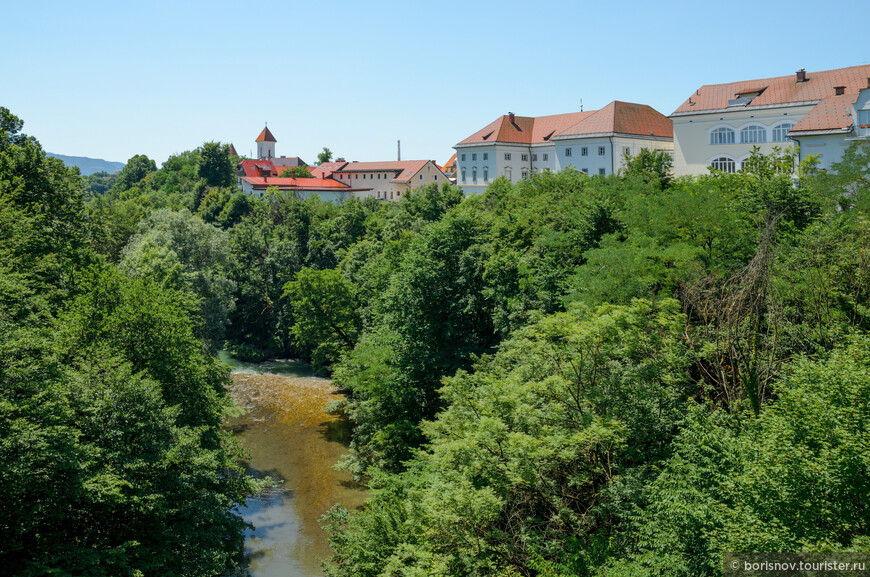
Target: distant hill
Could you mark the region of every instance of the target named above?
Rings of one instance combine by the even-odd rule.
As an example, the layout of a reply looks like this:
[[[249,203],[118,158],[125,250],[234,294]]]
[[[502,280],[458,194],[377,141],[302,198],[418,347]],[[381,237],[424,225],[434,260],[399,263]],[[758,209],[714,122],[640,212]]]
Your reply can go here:
[[[119,171],[124,168],[125,164],[121,162],[116,162],[86,157],[72,156],[67,156],[48,152],[47,155],[53,157],[58,158],[68,166],[75,166],[79,167],[81,173],[86,176],[98,172],[104,171],[110,174]]]

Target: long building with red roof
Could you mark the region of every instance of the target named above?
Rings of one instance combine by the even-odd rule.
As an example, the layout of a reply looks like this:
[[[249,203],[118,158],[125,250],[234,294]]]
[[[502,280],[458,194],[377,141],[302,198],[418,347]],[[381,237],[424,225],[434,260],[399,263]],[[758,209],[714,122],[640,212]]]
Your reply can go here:
[[[432,184],[441,185],[449,182],[448,176],[431,160],[409,160],[405,161],[349,162],[338,167],[332,166],[331,177],[354,188],[367,188],[367,192],[356,194],[359,198],[371,197],[386,201],[399,200],[404,194],[422,186]]]
[[[558,171],[571,166],[589,175],[607,175],[617,173],[622,166],[625,155],[634,156],[643,148],[673,151],[673,136],[672,121],[648,105],[614,101],[599,110],[535,117],[518,116],[512,113],[500,117],[454,146],[457,152],[457,166],[456,183],[467,193],[481,193],[494,178],[503,177],[513,182],[528,178],[531,173],[545,170]]]
[[[828,168],[841,159],[843,151],[854,140],[870,138],[870,64],[816,72],[802,69],[791,75],[702,86],[685,100],[670,117],[674,122],[675,142],[674,170],[677,175],[707,173],[710,167],[731,172],[741,169],[755,146],[764,154],[772,153],[775,147],[785,148],[799,143],[800,156],[817,155],[822,168]]]

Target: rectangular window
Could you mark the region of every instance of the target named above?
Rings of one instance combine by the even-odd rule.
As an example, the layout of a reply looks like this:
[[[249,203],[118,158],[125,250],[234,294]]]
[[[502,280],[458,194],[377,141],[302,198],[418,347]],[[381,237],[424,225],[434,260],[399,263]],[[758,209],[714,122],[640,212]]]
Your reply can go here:
[[[476,153],[472,153],[472,161],[476,161],[477,159],[477,155]]]
[[[570,157],[572,154],[572,149],[570,148],[566,148],[565,151],[565,155],[566,157]]]
[[[538,154],[532,154],[532,161],[535,162],[538,160],[537,155]]]
[[[526,154],[522,154],[521,157],[521,161],[526,162],[528,161],[528,155]]]
[[[544,153],[543,156],[543,161],[548,161],[548,153]]]
[[[859,134],[863,136],[870,136],[870,110],[858,110],[858,122]]]
[[[588,147],[581,147],[581,156],[588,156]]]
[[[605,154],[605,147],[603,146],[599,146],[598,149],[598,155],[600,156],[604,156]]]
[[[581,171],[582,173],[587,174],[588,174],[588,168],[582,168]]]
[[[629,156],[631,155],[631,151],[630,147],[624,147],[624,155]]]
[[[483,155],[482,159],[484,160],[488,160],[488,153],[483,153]]]
[[[511,160],[511,154],[509,153],[505,153],[504,158],[506,160]]]
[[[461,160],[464,161],[466,160],[466,155],[464,152],[461,156]]]
[[[606,171],[605,168],[599,168],[599,175],[605,175]]]

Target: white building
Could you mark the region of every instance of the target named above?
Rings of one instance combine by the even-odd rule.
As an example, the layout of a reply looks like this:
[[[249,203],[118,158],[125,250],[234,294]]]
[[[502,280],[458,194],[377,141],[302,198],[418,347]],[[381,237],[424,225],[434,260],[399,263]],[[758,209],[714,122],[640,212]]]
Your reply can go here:
[[[820,167],[828,169],[841,158],[844,150],[854,139],[867,139],[870,126],[870,64],[818,72],[799,71],[793,75],[772,78],[702,86],[683,103],[671,116],[674,126],[674,170],[676,175],[698,175],[708,173],[710,167],[732,172],[740,169],[756,145],[762,153],[769,154],[776,147],[785,148],[796,143],[800,145],[800,158],[813,154],[819,155]]]
[[[616,173],[622,168],[624,155],[636,155],[643,148],[673,151],[672,123],[668,118],[647,105],[614,101],[599,110],[538,117],[521,117],[510,113],[501,117],[454,146],[457,152],[457,167],[456,182],[467,194],[483,192],[490,181],[503,176],[513,183],[526,178],[533,172],[546,170],[557,171],[570,166],[591,175],[607,175]]]
[[[372,197],[388,201],[399,200],[403,194],[422,186],[433,184],[441,185],[450,182],[447,176],[432,160],[410,160],[406,161],[357,162],[330,163],[323,173],[324,177],[332,178],[360,191],[353,194],[358,198]]]

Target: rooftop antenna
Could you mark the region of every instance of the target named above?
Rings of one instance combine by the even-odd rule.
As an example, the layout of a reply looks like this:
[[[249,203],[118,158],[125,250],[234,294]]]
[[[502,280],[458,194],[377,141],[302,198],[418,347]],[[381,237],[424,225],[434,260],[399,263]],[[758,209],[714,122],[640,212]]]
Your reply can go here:
[[[582,113],[583,109],[583,102],[581,97],[580,102],[580,110]]]
[[[401,161],[401,141],[399,140],[397,140],[397,161]]]

